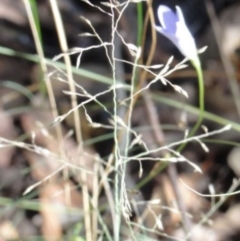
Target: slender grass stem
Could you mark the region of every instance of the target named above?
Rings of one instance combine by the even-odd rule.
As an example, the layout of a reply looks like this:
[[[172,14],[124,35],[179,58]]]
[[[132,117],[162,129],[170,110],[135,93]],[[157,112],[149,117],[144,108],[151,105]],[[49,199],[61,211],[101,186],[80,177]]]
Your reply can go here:
[[[142,41],[143,27],[143,11],[142,2],[139,2],[137,5],[137,23],[138,27],[137,36],[137,46],[141,46]]]
[[[199,99],[199,109],[200,111],[199,116],[197,122],[194,126],[192,130],[190,132],[189,137],[193,136],[196,133],[200,126],[203,120],[204,116],[204,82],[202,70],[201,65],[199,58],[197,58],[196,61],[192,61],[192,64],[196,70],[198,78]],[[180,152],[181,151],[186,147],[187,143],[184,143],[176,150]]]

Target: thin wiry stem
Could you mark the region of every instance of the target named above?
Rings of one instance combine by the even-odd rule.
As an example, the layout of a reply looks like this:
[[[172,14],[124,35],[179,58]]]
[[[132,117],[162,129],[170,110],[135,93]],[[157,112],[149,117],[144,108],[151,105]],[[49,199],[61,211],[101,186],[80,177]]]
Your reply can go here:
[[[126,90],[119,89],[113,88],[114,110],[114,137],[115,145],[114,149],[115,169],[115,181],[114,185],[115,199],[115,209],[116,219],[114,225],[114,240],[118,241],[120,237],[121,214],[123,214],[127,220],[130,214],[130,204],[128,203],[125,184],[125,173],[126,165],[122,161],[121,155],[127,153],[129,140],[129,128],[127,128],[127,133],[123,134],[123,138],[119,140],[118,131],[119,122],[117,121],[119,118],[122,120],[126,114],[126,107],[122,106],[118,107],[118,101],[126,98]],[[121,47],[121,43],[120,45],[122,39],[117,33],[118,24],[123,13],[130,1],[125,2],[123,7],[119,13],[118,17],[116,17],[115,10],[113,7],[114,1],[111,1],[112,21],[112,58],[113,80],[113,85],[114,87],[117,83],[116,79],[122,79],[121,82],[123,83],[123,79],[124,73],[122,67],[122,65],[118,66],[116,64],[116,58],[121,58],[121,52],[120,54]]]
[[[114,142],[115,146],[114,151],[115,167],[114,192],[115,210],[115,214],[114,233],[114,241],[119,241],[120,237],[119,238],[120,234],[121,214],[121,207],[119,193],[119,177],[118,168],[120,163],[119,153],[118,132],[118,125],[117,121],[114,121]],[[117,85],[116,78],[116,72],[115,51],[115,44],[114,46],[116,32],[115,27],[115,14],[113,6],[114,2],[113,0],[110,0],[111,6],[112,17],[111,19],[112,21],[111,26],[112,30],[111,34],[112,38],[111,44],[112,42],[112,50],[111,54],[112,60],[113,82],[113,86]],[[118,111],[117,96],[117,92],[115,88],[113,88],[113,104],[114,102],[113,113],[114,117],[117,117]]]

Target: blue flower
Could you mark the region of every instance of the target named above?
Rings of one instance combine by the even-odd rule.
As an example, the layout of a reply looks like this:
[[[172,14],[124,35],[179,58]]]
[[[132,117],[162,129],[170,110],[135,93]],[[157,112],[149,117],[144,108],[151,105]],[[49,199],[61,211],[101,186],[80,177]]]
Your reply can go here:
[[[197,54],[197,50],[196,46],[195,41],[189,30],[186,25],[183,15],[182,11],[181,11],[180,7],[176,6],[176,13],[174,13],[171,9],[166,6],[162,5],[161,4],[158,8],[158,17],[162,27],[159,26],[155,26],[156,30],[162,34],[170,40],[180,51],[184,56],[193,61],[194,61],[198,58]]]

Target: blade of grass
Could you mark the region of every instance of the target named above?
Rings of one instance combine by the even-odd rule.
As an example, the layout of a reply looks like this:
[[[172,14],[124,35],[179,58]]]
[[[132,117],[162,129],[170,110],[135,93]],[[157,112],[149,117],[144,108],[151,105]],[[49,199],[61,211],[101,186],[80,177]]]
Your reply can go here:
[[[38,37],[42,45],[42,37],[40,24],[38,10],[36,0],[29,0],[30,5],[34,20],[34,21],[38,35]]]
[[[151,95],[154,100],[179,109],[183,109],[183,105],[186,111],[192,114],[199,115],[200,112],[199,109],[193,106],[174,100],[171,98],[164,97],[161,93],[158,93],[154,92],[156,93],[151,93]],[[81,68],[78,69],[74,67],[72,67],[73,73],[77,74],[79,75],[105,84],[112,85],[112,78],[107,77]],[[41,60],[40,59],[37,55],[33,54],[28,54],[21,52],[16,51],[12,49],[0,46],[0,54],[6,55],[9,56],[13,56],[21,58],[37,63]],[[232,125],[232,129],[238,132],[240,132],[240,124],[237,123],[221,117],[217,115],[211,113],[207,111],[204,111],[203,116],[206,120],[209,120],[221,125],[225,125],[230,124]],[[54,65],[61,69],[65,70],[66,69],[65,64],[58,62],[52,61],[51,59],[45,58],[47,65]],[[125,85],[126,89],[130,90],[130,85]]]
[[[137,37],[137,46],[141,46],[142,41],[143,25],[143,11],[142,2],[138,2],[137,5],[137,22],[138,26]]]
[[[31,102],[34,96],[30,90],[24,86],[15,82],[8,80],[1,80],[0,85],[1,86],[14,90],[20,93],[26,97],[27,97]]]
[[[158,93],[154,92],[156,93],[151,93],[152,98],[156,101],[166,104],[166,105],[174,107],[178,109],[182,109],[184,107],[185,110],[190,113],[195,115],[199,115],[200,111],[199,108],[180,102],[172,99],[172,98],[165,97],[160,93]],[[81,76],[86,77],[95,81],[103,83],[110,85],[112,85],[112,78],[106,77],[105,76],[88,71],[81,68],[78,69],[74,67],[72,67],[73,73],[77,74]],[[240,132],[240,124],[219,116],[206,111],[204,111],[203,116],[206,120],[209,120],[218,124],[223,125],[231,124],[232,125],[232,129],[238,132]],[[0,54],[11,56],[19,57],[33,62],[37,63],[41,60],[40,59],[37,55],[32,54],[28,54],[21,52],[16,51],[12,49],[0,46]],[[47,65],[54,65],[64,70],[65,68],[65,64],[58,62],[53,61],[50,59],[45,58]],[[130,85],[125,85],[126,89],[130,90]]]

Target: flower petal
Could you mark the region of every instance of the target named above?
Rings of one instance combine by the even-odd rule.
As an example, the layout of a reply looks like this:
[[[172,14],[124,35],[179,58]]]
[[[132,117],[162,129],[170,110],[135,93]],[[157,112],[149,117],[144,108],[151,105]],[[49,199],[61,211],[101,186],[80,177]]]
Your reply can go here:
[[[181,8],[178,6],[176,6],[176,13],[178,17],[179,21],[179,22],[183,23],[185,26],[185,21]]]
[[[178,14],[177,16],[171,9],[164,5],[160,5],[158,8],[158,14],[159,20],[163,28],[167,31],[173,34],[176,33],[177,27],[176,29],[176,24],[179,20]]]
[[[194,38],[193,37],[190,32],[185,23],[184,17],[182,11],[180,7],[176,6],[176,14],[169,8],[168,7],[164,5],[160,5],[158,8],[158,14],[159,20],[162,26],[163,27],[155,26],[156,30],[162,34],[170,40],[180,51],[184,56],[192,60],[196,60],[197,58],[197,50]]]
[[[165,29],[159,26],[156,26],[155,24],[155,29],[160,33],[170,40],[175,45],[178,47],[178,43],[179,41],[175,34],[169,32]]]
[[[157,31],[164,35],[164,29],[161,27],[156,25],[154,26]]]

